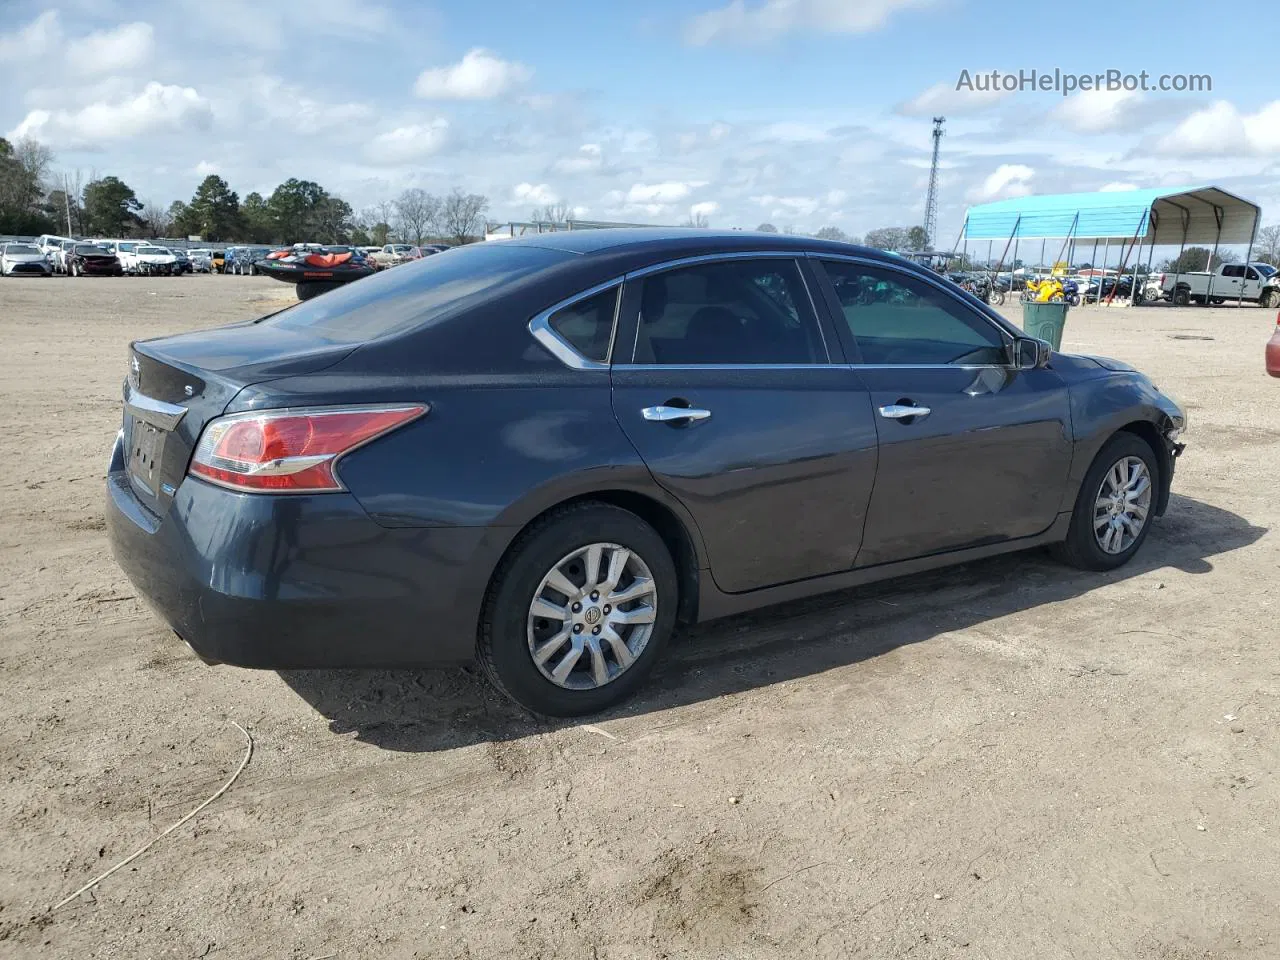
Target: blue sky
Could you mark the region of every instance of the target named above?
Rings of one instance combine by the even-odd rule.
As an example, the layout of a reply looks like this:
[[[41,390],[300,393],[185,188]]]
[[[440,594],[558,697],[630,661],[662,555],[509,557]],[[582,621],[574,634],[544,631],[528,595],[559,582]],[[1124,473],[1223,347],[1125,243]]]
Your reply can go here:
[[[716,226],[776,225],[809,232],[830,223],[852,233],[922,221],[933,113],[946,114],[938,243],[950,245],[968,204],[1015,195],[1213,182],[1275,209],[1280,202],[1280,86],[1270,56],[1242,25],[1239,40],[1206,43],[1194,24],[1216,19],[1202,3],[1162,2],[1145,11],[1088,0],[1046,12],[970,0],[652,0],[642,3],[533,2],[273,4],[235,0],[178,0],[149,4],[88,0],[58,3],[5,0],[0,52],[0,131],[10,138],[31,134],[56,150],[58,168],[120,175],[147,201],[187,199],[206,172],[219,172],[240,193],[267,192],[289,175],[317,180],[361,210],[412,185],[443,193],[455,185],[490,196],[493,219],[525,219],[535,205],[561,200],[592,219],[677,223],[700,211]],[[1209,73],[1212,93],[969,93],[953,89],[960,71],[1055,69],[1073,72]]]

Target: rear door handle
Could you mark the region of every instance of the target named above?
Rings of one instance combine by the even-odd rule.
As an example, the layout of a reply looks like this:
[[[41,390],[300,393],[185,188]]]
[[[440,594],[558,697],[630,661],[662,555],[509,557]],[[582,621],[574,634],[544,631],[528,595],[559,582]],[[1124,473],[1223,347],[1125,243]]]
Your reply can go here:
[[[931,408],[922,406],[895,403],[879,407],[879,412],[881,416],[888,419],[899,420],[911,418],[922,418],[928,416],[931,412]]]
[[[669,423],[684,421],[702,421],[711,417],[711,411],[707,409],[662,405],[643,408],[641,412],[646,421]]]

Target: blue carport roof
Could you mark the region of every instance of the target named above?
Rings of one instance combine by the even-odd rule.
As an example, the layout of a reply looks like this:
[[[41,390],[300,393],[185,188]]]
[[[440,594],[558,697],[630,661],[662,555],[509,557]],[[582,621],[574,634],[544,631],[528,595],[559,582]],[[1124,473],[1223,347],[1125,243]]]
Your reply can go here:
[[[1190,186],[1186,187],[1019,197],[971,207],[966,216],[964,235],[969,240],[1022,238],[1129,239],[1134,237],[1159,244],[1249,243],[1261,211],[1257,205],[1214,186]]]

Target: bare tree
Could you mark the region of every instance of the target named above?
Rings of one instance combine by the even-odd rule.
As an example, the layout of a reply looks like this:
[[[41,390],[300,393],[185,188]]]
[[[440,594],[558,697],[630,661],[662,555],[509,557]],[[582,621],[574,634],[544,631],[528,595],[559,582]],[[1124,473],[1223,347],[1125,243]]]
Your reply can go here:
[[[702,212],[691,213],[683,226],[698,228],[708,228],[710,225],[708,215]]]
[[[169,209],[149,200],[144,203],[141,213],[142,220],[147,236],[154,239],[166,236],[173,224],[173,219]]]
[[[565,222],[572,217],[572,206],[567,202],[562,201],[557,203],[545,205],[539,209],[533,209],[531,219],[535,222],[559,224]]]
[[[840,228],[833,226],[827,226],[820,229],[814,236],[818,239],[844,242],[848,242],[848,236]]]
[[[1259,232],[1255,249],[1259,251],[1259,259],[1265,260],[1274,265],[1280,263],[1280,223],[1262,228]]]
[[[489,204],[488,198],[478,194],[466,194],[456,186],[448,196],[444,198],[440,221],[445,235],[459,244],[467,243],[484,229],[484,216]]]
[[[404,191],[394,203],[396,229],[402,241],[420,244],[427,238],[439,232],[443,202],[440,198],[420,188],[411,188]]]
[[[774,224],[767,222],[759,224],[756,229],[758,232],[771,233],[778,233],[778,229]]]

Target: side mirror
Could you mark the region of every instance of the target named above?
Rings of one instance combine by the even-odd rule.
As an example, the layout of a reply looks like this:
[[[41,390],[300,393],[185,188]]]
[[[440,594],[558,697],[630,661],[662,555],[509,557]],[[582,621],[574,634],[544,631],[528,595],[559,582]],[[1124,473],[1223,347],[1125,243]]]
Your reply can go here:
[[[1015,369],[1031,369],[1042,368],[1048,365],[1051,356],[1052,348],[1048,342],[1035,338],[1020,337],[1015,339],[1012,348]]]

